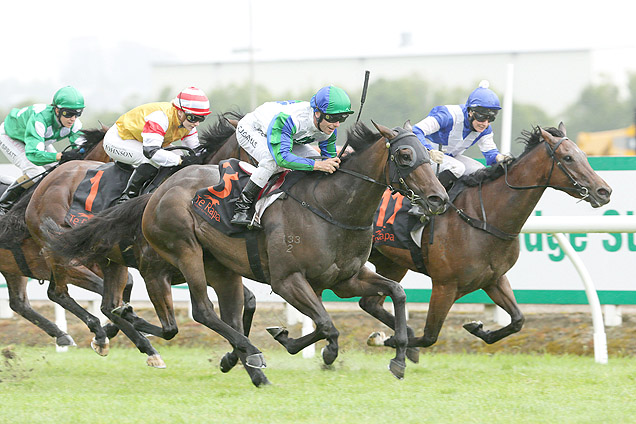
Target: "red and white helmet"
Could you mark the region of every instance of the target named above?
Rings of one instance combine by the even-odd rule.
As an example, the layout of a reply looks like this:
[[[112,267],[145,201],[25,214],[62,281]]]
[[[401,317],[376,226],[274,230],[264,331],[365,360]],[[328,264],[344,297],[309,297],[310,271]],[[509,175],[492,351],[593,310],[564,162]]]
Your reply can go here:
[[[210,103],[207,97],[203,92],[203,91],[195,87],[188,87],[179,92],[178,94],[172,102],[175,107],[186,113],[197,115],[207,115],[211,113],[210,108]]]

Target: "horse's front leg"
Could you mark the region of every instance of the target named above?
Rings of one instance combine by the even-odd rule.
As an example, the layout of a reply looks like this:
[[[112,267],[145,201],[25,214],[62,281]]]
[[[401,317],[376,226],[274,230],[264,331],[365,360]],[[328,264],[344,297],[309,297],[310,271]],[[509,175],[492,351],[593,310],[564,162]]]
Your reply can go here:
[[[243,315],[242,319],[243,323],[243,333],[247,338],[250,332],[253,318],[256,308],[256,298],[253,292],[243,285],[243,294],[244,298],[243,303]],[[228,372],[235,366],[239,359],[237,349],[227,353],[226,353],[221,360],[220,367],[222,372]]]
[[[498,279],[496,284],[483,289],[493,301],[497,305],[506,311],[511,316],[511,323],[495,331],[484,330],[481,322],[473,322],[465,324],[463,327],[472,334],[490,344],[494,343],[512,334],[520,331],[524,323],[525,319],[519,308],[508,280],[504,274]]]
[[[392,339],[393,345],[396,349],[396,356],[390,362],[389,369],[396,378],[403,379],[406,365],[405,361],[407,341],[408,341],[406,319],[406,295],[403,289],[399,284],[372,271],[365,266],[351,279],[337,284],[332,289],[338,296],[342,297],[365,296],[390,296],[393,301],[395,313],[394,321],[395,333]]]
[[[315,331],[296,339],[290,338],[287,330],[281,327],[267,327],[268,332],[280,343],[285,347],[290,354],[295,354],[310,345],[324,339],[328,342],[322,352],[323,360],[326,365],[331,365],[338,356],[338,341],[339,333],[322,303],[322,299],[318,296],[308,282],[300,272],[296,272],[283,279],[273,279],[271,284],[273,291],[279,295],[300,312],[312,319],[315,325]]]

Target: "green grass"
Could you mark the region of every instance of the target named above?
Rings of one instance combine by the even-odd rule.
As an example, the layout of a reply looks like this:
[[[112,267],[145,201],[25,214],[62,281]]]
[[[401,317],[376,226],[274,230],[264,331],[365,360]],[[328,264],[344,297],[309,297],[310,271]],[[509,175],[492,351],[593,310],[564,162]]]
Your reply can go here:
[[[107,358],[100,358],[88,348],[75,348],[66,353],[56,353],[54,349],[14,346],[15,359],[0,358],[0,423],[171,423],[495,423],[623,423],[636,421],[636,358],[610,358],[608,365],[597,364],[589,357],[536,355],[423,354],[420,364],[408,364],[405,381],[397,381],[387,370],[390,352],[367,354],[357,351],[342,352],[333,370],[323,370],[319,358],[307,359],[280,351],[265,352],[268,367],[265,371],[273,385],[262,389],[255,388],[241,367],[222,375],[217,366],[223,351],[167,346],[162,348],[162,356],[169,367],[163,371],[146,367],[144,355],[132,349],[113,349]]]

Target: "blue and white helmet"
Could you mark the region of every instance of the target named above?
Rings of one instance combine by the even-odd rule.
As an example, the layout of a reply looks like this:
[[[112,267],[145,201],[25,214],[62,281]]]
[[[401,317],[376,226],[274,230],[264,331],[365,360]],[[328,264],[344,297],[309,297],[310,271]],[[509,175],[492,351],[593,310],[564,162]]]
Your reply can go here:
[[[489,89],[489,83],[487,80],[483,80],[479,83],[479,87],[477,88],[470,94],[466,103],[466,108],[477,108],[479,107],[489,109],[494,109],[498,110],[502,108],[501,107],[499,99],[497,95],[493,91]]]

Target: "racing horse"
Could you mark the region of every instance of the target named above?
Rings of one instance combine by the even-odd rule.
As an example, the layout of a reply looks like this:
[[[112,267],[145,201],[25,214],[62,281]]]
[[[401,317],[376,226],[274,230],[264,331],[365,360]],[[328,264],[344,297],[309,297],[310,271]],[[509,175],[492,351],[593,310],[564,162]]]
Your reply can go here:
[[[408,347],[428,347],[435,343],[450,308],[457,299],[479,289],[483,289],[493,302],[510,314],[511,323],[497,330],[485,330],[480,322],[466,323],[463,327],[472,334],[490,344],[519,331],[523,326],[524,318],[517,304],[506,273],[517,261],[519,254],[518,235],[546,188],[550,187],[586,201],[595,208],[608,204],[612,189],[589,165],[586,155],[566,135],[565,126],[561,122],[557,128],[535,128],[531,131],[524,131],[520,138],[527,146],[519,157],[461,178],[455,184],[467,186],[451,203],[452,211],[435,217],[433,242],[429,243],[430,233],[426,228],[421,235],[421,258],[432,281],[432,291],[424,331],[422,337],[409,337]],[[386,277],[400,282],[409,269],[418,272],[424,271],[417,266],[409,250],[388,246],[375,246],[369,260],[376,266],[376,271]],[[394,317],[383,309],[384,296],[364,296],[359,303],[364,310],[390,327],[394,326]],[[374,337],[369,340],[370,344],[395,345],[391,339],[379,340]],[[409,348],[409,358],[417,362],[417,353]]]
[[[328,366],[334,362],[338,353],[338,332],[322,304],[321,293],[329,288],[339,296],[348,297],[377,294],[392,296],[396,312],[396,354],[388,367],[396,377],[403,378],[405,367],[406,327],[404,291],[398,284],[373,272],[364,265],[371,249],[372,218],[385,188],[393,183],[432,214],[442,213],[448,196],[433,174],[428,153],[412,133],[400,129],[395,131],[376,124],[380,134],[374,133],[362,124],[357,124],[347,138],[356,151],[342,160],[340,170],[332,175],[307,174],[287,191],[288,197],[271,205],[262,216],[263,231],[256,235],[262,276],[257,276],[248,259],[245,240],[226,236],[209,225],[192,210],[191,203],[196,191],[202,187],[219,184],[219,174],[210,172],[209,167],[194,166],[183,169],[162,184],[151,197],[144,211],[142,223],[143,234],[150,245],[160,256],[180,270],[188,282],[191,295],[194,319],[204,323],[216,316],[205,289],[209,282],[217,293],[220,308],[232,322],[239,323],[243,297],[240,279],[223,278],[229,275],[241,275],[270,285],[273,291],[315,322],[315,331],[298,339],[290,338],[287,330],[277,327],[268,328],[269,333],[292,354],[322,339],[328,342],[321,355]],[[259,352],[240,332],[240,328],[231,330],[234,349],[243,352]]]
[[[31,308],[26,289],[29,278],[33,278],[41,281],[48,280],[51,275],[50,268],[40,253],[41,247],[31,237],[26,226],[24,214],[34,189],[30,187],[24,195],[9,212],[0,218],[0,272],[4,276],[7,283],[10,307],[17,313],[40,328],[56,340],[57,346],[75,346],[73,338],[54,323]],[[81,147],[84,151],[84,159],[105,162],[109,159],[102,147],[102,143],[106,128],[83,130],[85,142]],[[69,283],[93,292],[101,294],[103,289],[102,280],[89,269],[80,266],[68,268]],[[47,294],[56,301],[56,293],[50,289]],[[125,297],[130,298],[130,285]],[[52,283],[49,288],[54,288]]]
[[[35,192],[27,210],[26,220],[30,230],[40,246],[44,246],[46,236],[39,227],[44,220],[49,220],[62,228],[68,228],[64,221],[71,204],[73,194],[88,170],[97,168],[101,163],[84,161],[74,163],[73,167],[63,166],[49,174]],[[112,304],[108,299],[103,301],[102,312],[121,329],[142,352],[147,354],[147,364],[154,367],[163,368],[165,364],[158,353],[140,331],[170,339],[176,334],[177,330],[173,312],[171,299],[156,301],[151,294],[159,291],[150,289],[151,299],[156,305],[162,325],[161,330],[133,314],[130,308],[122,309],[111,307],[105,309],[104,304]],[[141,259],[141,250],[134,250],[132,264],[119,247],[106,261],[99,264],[106,286],[109,281],[122,279],[124,288],[128,280],[126,270],[127,265],[132,265],[140,269],[147,285],[167,285],[168,289],[162,296],[170,297],[169,288],[171,283],[179,284],[185,281],[178,271],[150,253]],[[220,116],[216,125],[200,134],[201,145],[197,152],[202,162],[219,161],[219,151],[226,143],[231,144],[235,128],[229,124],[232,117],[241,118],[238,114],[229,113]],[[96,318],[66,295],[62,306],[81,319],[95,335],[91,345],[97,353],[102,354],[108,351],[109,335],[97,323]],[[65,281],[67,277],[68,260],[61,261],[54,253],[48,253],[47,257],[57,289],[67,294]],[[131,241],[129,226],[125,242]],[[246,290],[245,297],[253,297],[252,293]],[[104,296],[111,292],[106,290]],[[145,249],[142,244],[139,249]],[[73,243],[78,244],[77,238]]]

